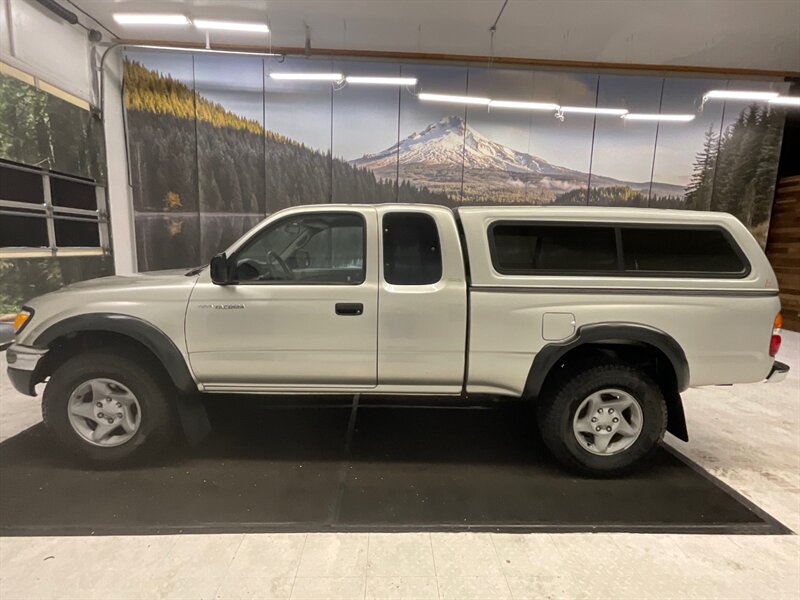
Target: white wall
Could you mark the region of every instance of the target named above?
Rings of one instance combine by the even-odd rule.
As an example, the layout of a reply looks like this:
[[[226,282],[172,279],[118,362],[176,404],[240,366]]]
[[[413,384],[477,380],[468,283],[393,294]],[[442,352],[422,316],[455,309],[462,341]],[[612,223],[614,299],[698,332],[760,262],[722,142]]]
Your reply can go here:
[[[67,24],[36,3],[29,0],[0,0],[0,60],[95,106],[99,105],[93,71],[93,55],[96,51],[88,39],[86,30],[79,26]],[[105,76],[104,124],[107,152],[107,199],[111,220],[110,224],[115,268],[118,274],[134,272],[136,263],[132,207],[128,182],[121,96],[121,66],[119,51],[115,49],[108,58]]]
[[[0,60],[38,77],[47,82],[93,104],[96,100],[93,91],[91,63],[90,59],[92,48],[85,31],[80,27],[71,25],[57,18],[39,5],[25,0],[0,0]]]
[[[121,49],[110,50],[105,62],[104,77],[104,132],[106,141],[108,192],[111,218],[110,222],[116,274],[125,274],[137,271],[133,206],[128,174],[127,150],[124,129],[124,115],[121,91],[122,77]]]

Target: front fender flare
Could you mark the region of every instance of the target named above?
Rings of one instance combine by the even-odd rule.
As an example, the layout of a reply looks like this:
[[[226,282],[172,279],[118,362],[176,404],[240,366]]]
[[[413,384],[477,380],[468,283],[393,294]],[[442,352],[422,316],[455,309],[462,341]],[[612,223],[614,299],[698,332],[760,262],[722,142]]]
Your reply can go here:
[[[162,364],[178,390],[185,393],[197,391],[197,386],[182,354],[172,340],[162,331],[150,323],[139,318],[128,315],[113,313],[88,313],[67,318],[52,325],[40,333],[33,342],[33,346],[46,349],[55,340],[63,336],[79,332],[102,331],[120,334],[132,338],[150,350]]]

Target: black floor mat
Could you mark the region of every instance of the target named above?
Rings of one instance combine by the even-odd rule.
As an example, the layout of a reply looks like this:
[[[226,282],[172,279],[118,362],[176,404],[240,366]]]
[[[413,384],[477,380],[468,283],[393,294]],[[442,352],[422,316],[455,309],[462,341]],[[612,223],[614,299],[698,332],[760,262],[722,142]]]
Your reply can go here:
[[[544,451],[532,425],[532,417],[523,407],[485,408],[422,408],[361,405],[357,411],[337,404],[299,408],[217,397],[211,405],[213,433],[197,447],[176,446],[146,467],[102,471],[81,469],[56,447],[41,424],[0,444],[0,535],[132,534],[190,532],[462,530],[517,531],[608,531],[786,533],[782,525],[682,458],[663,447],[647,471],[622,479],[585,479],[563,471]]]

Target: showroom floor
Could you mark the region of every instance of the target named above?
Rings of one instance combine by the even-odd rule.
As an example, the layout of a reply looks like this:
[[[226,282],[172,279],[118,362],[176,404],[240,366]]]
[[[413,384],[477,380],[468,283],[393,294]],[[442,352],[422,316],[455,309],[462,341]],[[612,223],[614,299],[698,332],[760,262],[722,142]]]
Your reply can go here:
[[[793,535],[557,534],[416,533],[291,533],[279,534],[170,535],[102,537],[0,537],[0,596],[3,600],[45,598],[220,598],[760,598],[800,598],[800,537]],[[696,389],[684,394],[691,443],[669,442],[794,531],[800,530],[800,334],[785,332],[781,359],[793,367],[789,379],[780,384]],[[40,421],[39,403],[12,390],[5,373],[4,355],[0,354],[0,441],[11,437]]]

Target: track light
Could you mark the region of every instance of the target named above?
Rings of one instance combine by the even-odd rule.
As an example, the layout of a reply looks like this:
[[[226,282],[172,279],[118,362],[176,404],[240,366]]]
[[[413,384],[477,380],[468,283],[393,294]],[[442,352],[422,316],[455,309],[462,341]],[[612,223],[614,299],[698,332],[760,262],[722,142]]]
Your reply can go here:
[[[182,26],[189,25],[190,21],[185,15],[179,14],[155,14],[133,13],[114,13],[113,18],[118,24],[125,25],[177,25]]]
[[[194,19],[193,23],[197,28],[207,30],[218,30],[233,31],[248,32],[269,33],[269,26],[263,23],[235,22],[212,20]]]
[[[768,103],[773,104],[787,106],[800,106],[800,96],[777,96],[777,97],[770,99]]]
[[[775,92],[756,91],[736,90],[711,90],[705,94],[703,100],[713,99],[734,100],[770,100],[779,96],[779,94]]]
[[[681,122],[688,122],[694,120],[695,115],[689,114],[655,114],[633,113],[629,113],[622,116],[623,119],[628,120],[650,121]]]
[[[592,107],[562,106],[560,108],[560,112],[566,113],[570,112],[575,113],[602,115],[609,115],[620,116],[628,114],[628,109]]]
[[[490,108],[503,108],[529,110],[557,110],[560,108],[558,104],[537,102],[516,101],[506,100],[491,100],[489,104]]]
[[[276,80],[288,80],[311,81],[322,81],[337,82],[343,80],[343,75],[340,73],[270,73],[270,78]]]
[[[390,77],[368,76],[347,76],[345,79],[348,84],[363,84],[386,85],[408,85],[412,86],[417,84],[417,78],[411,77]]]
[[[149,50],[160,50],[172,52],[182,52],[238,55],[251,56],[281,56],[280,54],[274,53],[251,51],[239,51],[204,48],[178,46],[137,44],[123,44],[127,47]]]
[[[421,93],[417,95],[419,99],[424,101],[443,102],[478,105],[489,105],[491,101],[489,98],[465,96],[425,93]]]

